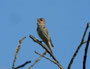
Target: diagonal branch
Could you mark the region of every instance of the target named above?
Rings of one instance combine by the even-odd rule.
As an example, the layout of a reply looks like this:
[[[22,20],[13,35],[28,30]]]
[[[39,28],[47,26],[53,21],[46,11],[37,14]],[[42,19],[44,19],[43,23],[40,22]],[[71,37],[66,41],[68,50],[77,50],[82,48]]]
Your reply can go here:
[[[86,61],[88,48],[90,40],[90,31],[89,33],[88,40],[86,45],[84,58],[83,63],[83,69],[86,69]]]
[[[26,61],[25,63],[13,69],[18,69],[23,67],[28,64],[32,62],[30,61]]]
[[[41,55],[40,56],[31,66],[30,65],[28,69],[31,69],[39,60],[40,62],[40,60],[47,52],[46,51]]]
[[[45,49],[48,53],[48,55],[49,53],[51,57],[56,61],[59,68],[62,69],[63,69],[63,68],[56,58],[54,56],[48,49],[45,45],[42,44],[39,40],[34,37],[35,36],[30,35],[29,37],[35,42],[37,43]]]
[[[87,42],[84,41],[86,33],[89,27],[89,25],[90,23],[87,23],[87,26],[84,33],[80,44],[74,54],[68,66],[68,69],[70,69],[73,62],[78,52],[83,44]]]
[[[21,47],[22,41],[27,37],[23,37],[20,41],[19,39],[19,44],[17,50],[16,48],[15,57],[13,62],[12,69],[16,68],[15,67],[15,65],[17,58],[18,53]]]
[[[35,51],[35,53],[43,57],[56,64],[58,64],[56,62],[47,57],[43,55],[43,56],[39,53]]]

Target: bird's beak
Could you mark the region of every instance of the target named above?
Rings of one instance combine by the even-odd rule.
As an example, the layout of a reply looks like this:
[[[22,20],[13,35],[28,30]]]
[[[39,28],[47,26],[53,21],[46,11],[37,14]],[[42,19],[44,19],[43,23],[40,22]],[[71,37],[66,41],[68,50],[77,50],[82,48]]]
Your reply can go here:
[[[40,19],[38,17],[37,19],[37,23],[40,23]]]

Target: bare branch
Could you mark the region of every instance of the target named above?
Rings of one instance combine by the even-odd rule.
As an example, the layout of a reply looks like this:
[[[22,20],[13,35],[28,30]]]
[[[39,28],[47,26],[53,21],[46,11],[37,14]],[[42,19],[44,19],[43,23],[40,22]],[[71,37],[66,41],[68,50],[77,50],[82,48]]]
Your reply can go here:
[[[22,41],[27,37],[23,37],[20,41],[19,39],[19,44],[17,50],[16,48],[15,57],[13,62],[12,69],[16,68],[15,67],[15,65],[18,53],[21,47]]]
[[[86,61],[88,48],[90,39],[90,32],[89,32],[87,44],[86,45],[84,58],[83,63],[83,69],[86,69]]]
[[[46,51],[41,55],[40,56],[31,66],[30,65],[28,69],[30,69],[39,61],[41,61],[39,60],[43,57],[42,56],[46,55],[47,52]]]
[[[87,42],[84,41],[86,33],[89,27],[89,25],[90,23],[88,23],[84,33],[80,44],[74,54],[68,66],[68,69],[70,69],[73,62],[78,52],[83,44]]]
[[[56,58],[54,56],[48,49],[45,45],[42,44],[39,40],[34,37],[35,36],[30,35],[29,37],[35,42],[37,43],[45,49],[48,53],[48,55],[49,53],[51,57],[56,61],[59,68],[62,69],[63,69],[63,68]]]
[[[32,62],[30,61],[26,61],[25,63],[15,68],[16,69],[17,69],[21,68],[30,63]]]
[[[57,64],[57,62],[52,60],[49,58],[43,55],[42,55],[39,53],[35,51],[35,53],[41,56],[54,63]]]

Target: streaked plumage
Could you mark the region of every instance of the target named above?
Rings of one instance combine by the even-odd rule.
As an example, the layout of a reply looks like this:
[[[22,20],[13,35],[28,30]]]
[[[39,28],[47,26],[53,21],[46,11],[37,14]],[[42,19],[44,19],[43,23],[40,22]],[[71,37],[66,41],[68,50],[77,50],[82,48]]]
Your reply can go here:
[[[37,31],[39,36],[47,46],[49,49],[51,53],[53,53],[52,50],[53,45],[48,31],[46,27],[45,26],[45,22],[44,18],[40,18],[38,19],[37,20]]]

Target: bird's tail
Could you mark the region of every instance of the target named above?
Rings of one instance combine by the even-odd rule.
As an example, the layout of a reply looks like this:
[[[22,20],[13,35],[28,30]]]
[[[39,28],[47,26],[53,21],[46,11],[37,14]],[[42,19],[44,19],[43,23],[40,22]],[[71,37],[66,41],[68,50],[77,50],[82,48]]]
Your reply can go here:
[[[51,43],[48,41],[48,47],[51,53],[53,54],[52,47]]]

